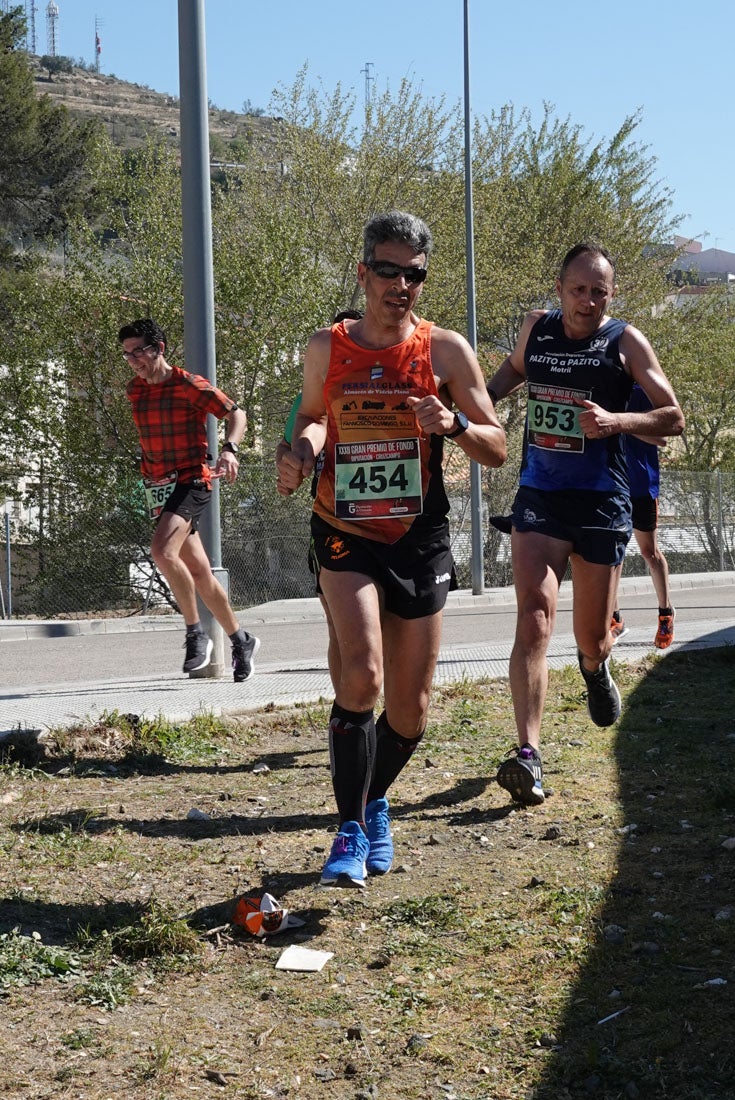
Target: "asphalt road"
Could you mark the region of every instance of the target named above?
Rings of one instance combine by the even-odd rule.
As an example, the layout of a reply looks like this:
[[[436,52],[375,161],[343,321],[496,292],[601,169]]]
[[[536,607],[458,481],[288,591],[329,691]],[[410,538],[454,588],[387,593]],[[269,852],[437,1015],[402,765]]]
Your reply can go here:
[[[43,684],[86,683],[126,677],[135,678],[180,673],[183,656],[183,632],[177,619],[170,629],[150,631],[137,630],[112,634],[86,634],[56,638],[11,639],[0,627],[0,689]],[[241,623],[260,637],[262,644],[257,660],[258,667],[291,667],[293,662],[312,661],[324,665],[328,635],[318,601],[300,601],[300,618],[283,616],[283,604],[267,605],[240,613]],[[735,579],[729,574],[699,578],[671,578],[678,625],[699,628],[704,633],[735,624]],[[503,603],[483,602],[482,596],[474,606],[459,606],[451,600],[445,613],[442,647],[512,642],[515,626],[515,604],[512,592],[507,592]],[[621,606],[628,625],[655,633],[657,609],[652,585],[647,578],[625,578],[621,585]],[[568,634],[572,628],[571,605],[564,586],[555,633]]]

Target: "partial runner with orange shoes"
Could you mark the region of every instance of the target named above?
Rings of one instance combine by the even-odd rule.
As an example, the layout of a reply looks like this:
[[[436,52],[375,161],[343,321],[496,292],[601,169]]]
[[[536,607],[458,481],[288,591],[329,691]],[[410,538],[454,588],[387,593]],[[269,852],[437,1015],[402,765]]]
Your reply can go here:
[[[625,435],[624,440],[632,503],[632,518],[633,532],[642,555],[648,566],[658,601],[658,624],[653,644],[660,650],[667,649],[673,641],[675,610],[671,604],[668,564],[657,538],[658,516],[658,502],[660,485],[659,448],[667,440]],[[646,412],[652,406],[640,386],[634,385],[626,411]],[[615,643],[629,632],[619,608],[613,614],[609,630]]]

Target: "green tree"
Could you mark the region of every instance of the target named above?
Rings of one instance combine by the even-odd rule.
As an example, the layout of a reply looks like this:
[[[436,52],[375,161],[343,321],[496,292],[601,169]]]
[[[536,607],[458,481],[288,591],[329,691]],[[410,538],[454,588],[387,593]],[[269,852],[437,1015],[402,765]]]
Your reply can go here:
[[[673,385],[686,414],[686,430],[680,444],[672,450],[671,462],[678,469],[735,471],[735,333],[733,296],[722,286],[711,288],[707,293],[679,298],[679,306],[663,309],[647,327],[659,358]]]
[[[63,56],[42,55],[39,62],[41,68],[45,69],[49,75],[49,80],[52,81],[54,75],[61,73],[71,74],[73,71],[73,63],[70,58]]]
[[[685,434],[662,451],[662,467],[667,473],[664,484],[667,497],[673,500],[677,521],[697,531],[702,548],[712,569],[733,568],[735,561],[735,395],[735,334],[733,298],[725,285],[697,294],[672,294],[668,304],[650,324],[649,334],[665,371],[671,380],[686,417]]]
[[[655,182],[655,160],[634,140],[638,118],[627,118],[610,141],[591,142],[576,123],[558,119],[548,104],[538,125],[533,124],[528,113],[507,105],[490,117],[476,121],[473,133],[473,179],[478,357],[490,376],[514,345],[524,316],[531,309],[555,304],[555,280],[561,259],[571,245],[590,236],[600,239],[616,257],[623,315],[645,329],[653,305],[663,300],[668,259],[674,249],[652,248],[650,243],[670,240],[675,222],[669,215],[670,195]],[[432,307],[437,303],[437,286],[443,298],[433,316],[461,330],[466,329],[463,152],[463,134],[454,127],[446,145],[446,168],[430,177],[429,193],[438,195],[436,206],[445,215],[441,225],[441,246],[432,265]],[[486,475],[492,489],[491,512],[506,512],[515,491],[526,399],[522,393],[499,406],[508,436],[509,458],[503,468]],[[488,545],[489,560],[494,564],[503,538],[491,528]]]
[[[135,490],[139,477],[136,459],[136,440],[124,388],[131,375],[116,346],[118,326],[135,316],[156,315],[169,329],[173,357],[182,346],[180,175],[175,155],[164,147],[148,147],[126,156],[106,143],[101,159],[95,224],[78,214],[69,224],[65,269],[48,268],[18,283],[16,321],[5,330],[3,397],[0,407],[0,466],[12,471],[35,523],[25,534],[38,571],[32,592],[36,612],[102,608],[127,598],[128,564],[146,555],[150,531]]]
[[[36,96],[27,55],[20,47],[26,30],[22,9],[16,8],[7,13],[0,13],[0,146],[3,151],[3,163],[0,175],[0,264],[9,262],[20,240],[24,245],[48,234],[59,236],[74,213],[90,207],[96,141],[97,123],[73,123],[65,108],[54,105],[48,96]]]

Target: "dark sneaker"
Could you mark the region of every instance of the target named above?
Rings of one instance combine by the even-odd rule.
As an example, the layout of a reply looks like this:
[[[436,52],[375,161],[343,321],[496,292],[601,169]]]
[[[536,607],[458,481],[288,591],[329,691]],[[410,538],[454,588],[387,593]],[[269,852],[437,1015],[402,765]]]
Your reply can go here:
[[[613,640],[613,644],[629,632],[629,629],[626,625],[620,611],[615,611],[613,614],[610,626],[610,630]]]
[[[254,673],[254,658],[260,647],[260,639],[251,634],[246,634],[246,641],[242,643],[233,643],[232,648],[232,663],[234,682],[244,682],[251,678]]]
[[[369,849],[366,865],[369,874],[381,875],[387,873],[391,867],[394,853],[390,825],[388,801],[384,798],[373,800],[366,805],[365,820]]]
[[[675,611],[670,614],[659,614],[658,619],[658,627],[653,644],[659,649],[665,649],[670,646],[674,638],[674,619]]]
[[[505,761],[500,765],[496,778],[500,786],[508,792],[514,801],[527,805],[539,805],[545,801],[545,795],[542,784],[543,778],[541,757],[538,751],[527,744],[522,747],[510,750]]]
[[[582,656],[578,653],[579,666],[587,687],[587,705],[589,716],[598,727],[606,727],[612,725],[619,718],[621,711],[621,701],[619,691],[609,671],[609,657],[593,672],[588,671],[583,667]]]
[[[343,823],[333,843],[330,854],[324,866],[321,878],[321,885],[335,885],[349,887],[365,887],[366,861],[369,850],[369,842],[359,823],[355,821],[348,821]]]
[[[206,633],[199,631],[187,631],[185,642],[185,660],[183,666],[183,672],[190,673],[205,668],[210,662],[213,646],[213,642]]]

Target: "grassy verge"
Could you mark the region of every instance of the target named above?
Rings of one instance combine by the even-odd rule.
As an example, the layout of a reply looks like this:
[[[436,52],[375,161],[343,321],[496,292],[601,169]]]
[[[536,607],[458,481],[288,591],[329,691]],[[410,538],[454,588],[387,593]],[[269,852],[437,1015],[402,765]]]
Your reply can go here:
[[[25,743],[7,751],[0,773],[0,998],[0,1048],[14,1053],[0,1065],[0,1087],[8,1097],[171,1098],[215,1092],[238,1098],[442,1100],[564,1100],[575,1097],[717,1100],[732,1096],[732,1056],[735,821],[734,653],[724,650],[671,655],[614,671],[626,701],[623,717],[614,729],[598,730],[587,718],[580,676],[573,670],[552,674],[544,741],[545,786],[553,791],[544,806],[530,811],[512,806],[493,780],[498,761],[513,742],[510,695],[504,682],[456,684],[436,694],[429,735],[392,794],[396,865],[362,892],[322,889],[317,881],[335,826],[322,707],[275,711],[224,723],[205,716],[186,724],[146,723],[113,713],[94,726],[56,733],[45,747]],[[305,924],[263,942],[230,923],[236,897],[268,890]],[[335,953],[323,971],[304,974],[274,969],[289,942]]]

